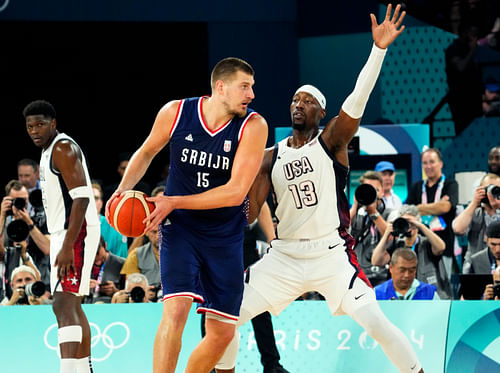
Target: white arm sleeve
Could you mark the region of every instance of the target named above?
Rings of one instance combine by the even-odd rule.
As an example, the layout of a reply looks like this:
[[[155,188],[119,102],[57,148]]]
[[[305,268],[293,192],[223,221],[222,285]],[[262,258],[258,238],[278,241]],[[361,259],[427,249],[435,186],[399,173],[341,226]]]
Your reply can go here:
[[[347,97],[342,106],[342,110],[352,118],[361,118],[363,114],[369,97],[375,84],[382,66],[382,65],[387,49],[380,49],[374,43],[369,57],[359,75],[353,92]]]

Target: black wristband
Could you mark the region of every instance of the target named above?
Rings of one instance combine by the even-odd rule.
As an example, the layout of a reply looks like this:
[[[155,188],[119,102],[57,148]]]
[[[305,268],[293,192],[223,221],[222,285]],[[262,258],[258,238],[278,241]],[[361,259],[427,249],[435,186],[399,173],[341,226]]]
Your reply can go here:
[[[31,232],[34,228],[35,227],[34,224],[30,224],[29,226],[28,224],[28,230]]]

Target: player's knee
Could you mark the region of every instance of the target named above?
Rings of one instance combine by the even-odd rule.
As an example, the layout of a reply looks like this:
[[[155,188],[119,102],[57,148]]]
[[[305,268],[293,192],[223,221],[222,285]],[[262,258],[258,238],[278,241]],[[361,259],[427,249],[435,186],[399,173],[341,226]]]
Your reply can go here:
[[[184,328],[184,327],[191,305],[183,302],[172,302],[166,306],[163,315],[163,322],[166,322],[171,328],[175,329]]]
[[[214,338],[219,342],[220,346],[227,347],[233,339],[235,331],[234,328],[223,328],[214,332]]]
[[[211,339],[218,345],[222,348],[227,347],[233,339],[235,335],[235,328],[234,324],[230,324],[214,320],[206,320],[213,325],[211,325],[206,329],[207,333],[207,338]]]

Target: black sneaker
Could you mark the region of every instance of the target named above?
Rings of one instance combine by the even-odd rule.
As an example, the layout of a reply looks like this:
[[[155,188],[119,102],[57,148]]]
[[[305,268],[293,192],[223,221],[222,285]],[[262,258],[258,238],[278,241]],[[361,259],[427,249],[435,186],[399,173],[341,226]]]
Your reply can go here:
[[[289,371],[288,371],[280,365],[277,365],[272,367],[266,368],[264,368],[264,373],[289,373]]]

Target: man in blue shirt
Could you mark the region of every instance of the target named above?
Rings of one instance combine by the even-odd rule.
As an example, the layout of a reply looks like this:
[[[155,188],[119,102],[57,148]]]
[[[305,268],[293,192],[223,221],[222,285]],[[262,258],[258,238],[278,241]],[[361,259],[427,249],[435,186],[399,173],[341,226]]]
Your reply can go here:
[[[414,251],[408,248],[402,248],[397,250],[392,254],[390,265],[391,279],[375,287],[376,297],[377,300],[427,300],[440,299],[436,291],[436,286],[422,282],[416,279],[417,265],[417,257]]]

